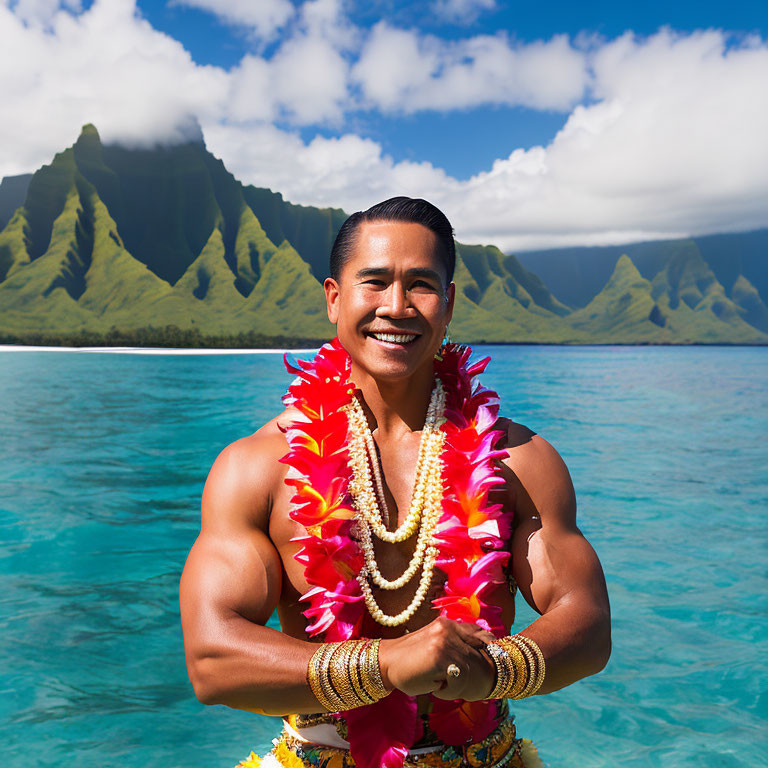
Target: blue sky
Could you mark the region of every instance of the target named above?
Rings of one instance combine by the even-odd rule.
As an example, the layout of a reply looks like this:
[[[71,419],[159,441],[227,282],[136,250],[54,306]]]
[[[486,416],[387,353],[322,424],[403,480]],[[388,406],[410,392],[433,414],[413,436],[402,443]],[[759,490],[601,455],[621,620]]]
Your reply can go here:
[[[395,2],[391,0],[370,0],[350,5],[349,17],[362,28],[369,28],[384,18],[394,25],[411,28],[446,39],[458,39],[470,35],[507,33],[521,41],[545,40],[558,33],[615,38],[630,29],[639,35],[653,35],[662,25],[681,31],[717,28],[734,32],[739,37],[750,32],[768,36],[768,2],[764,0],[739,0],[735,2],[651,1],[642,3],[600,2],[578,3],[561,0],[546,3],[498,2],[492,8],[481,9],[467,20],[437,19],[429,2]],[[462,180],[489,167],[493,160],[509,153],[511,147],[528,148],[549,143],[566,120],[568,111],[536,110],[523,107],[485,106],[480,108],[448,112],[430,112],[392,117],[372,111],[355,115],[349,125],[356,133],[375,139],[395,160],[426,160],[439,166]],[[197,63],[232,68],[245,56],[259,46],[244,27],[224,22],[208,11],[162,0],[139,0],[138,7],[152,25],[181,41]],[[324,126],[301,127],[301,136],[308,141],[318,132],[329,137],[339,132]],[[284,32],[264,48],[269,55],[285,36]]]
[[[736,0],[732,2],[647,0],[643,3],[619,3],[612,1],[578,3],[560,0],[537,4],[529,2],[498,2],[495,7],[479,11],[477,17],[468,22],[437,21],[429,2],[399,2],[378,0],[350,5],[349,15],[359,26],[370,27],[384,17],[397,26],[412,27],[447,38],[460,38],[468,34],[493,34],[500,30],[508,31],[523,40],[547,38],[559,32],[574,36],[582,32],[615,38],[629,29],[643,36],[653,34],[663,25],[682,31],[711,28],[767,34],[768,28],[768,4],[763,0]],[[162,0],[140,0],[138,6],[145,17],[157,28],[182,41],[198,63],[230,67],[236,65],[242,56],[254,48],[246,30],[220,21],[208,11]]]
[[[32,171],[75,140],[83,123],[94,122],[104,141],[139,147],[187,140],[192,126],[199,123],[207,146],[243,182],[275,189],[292,202],[357,210],[397,193],[426,197],[446,209],[461,241],[494,243],[509,251],[558,246],[624,242],[768,227],[768,39],[768,4],[763,0],[664,3],[568,2],[535,3],[499,0],[427,0],[417,3],[369,0],[0,0],[0,87],[6,115],[0,126],[0,176]]]

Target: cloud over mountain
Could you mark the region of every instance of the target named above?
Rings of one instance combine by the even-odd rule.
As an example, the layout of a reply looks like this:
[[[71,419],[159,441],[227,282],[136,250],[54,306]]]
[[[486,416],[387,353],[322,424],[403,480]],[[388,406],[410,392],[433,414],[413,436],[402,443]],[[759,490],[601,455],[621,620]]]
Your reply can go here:
[[[97,0],[84,12],[72,1],[61,7],[47,0],[24,0],[0,6],[0,87],[7,117],[0,125],[0,176],[33,170],[47,160],[53,148],[71,143],[84,122],[98,123],[103,139],[133,146],[180,141],[201,125],[209,147],[244,181],[277,189],[296,202],[359,209],[393,194],[421,195],[443,206],[463,239],[495,243],[508,249],[615,242],[767,226],[768,168],[768,43],[758,37],[737,38],[717,30],[681,34],[665,28],[645,39],[628,32],[615,40],[578,40],[562,36],[524,43],[502,35],[471,35],[451,40],[382,22],[366,30],[353,25],[339,0],[308,0],[296,8],[278,0],[263,4],[224,4],[214,0],[186,0],[265,39],[285,27],[268,52],[251,50],[231,69],[197,64],[180,42],[152,27],[136,9],[135,0]],[[469,179],[458,179],[430,162],[392,160],[378,141],[355,132],[356,115],[465,110],[492,104],[563,111],[563,127],[546,147],[515,148]]]

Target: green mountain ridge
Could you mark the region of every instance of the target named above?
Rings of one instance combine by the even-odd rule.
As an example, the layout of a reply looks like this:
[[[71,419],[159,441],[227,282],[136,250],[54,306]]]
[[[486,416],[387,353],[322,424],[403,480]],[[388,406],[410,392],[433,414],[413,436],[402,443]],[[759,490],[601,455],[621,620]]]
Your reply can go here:
[[[768,229],[746,232],[699,236],[674,240],[644,242],[612,246],[573,247],[520,253],[517,258],[528,269],[537,273],[559,300],[576,309],[585,307],[600,291],[610,276],[620,255],[625,254],[631,259],[643,277],[651,280],[671,260],[685,254],[701,256],[724,287],[728,296],[733,299],[733,290],[741,275],[763,296],[768,296]]]
[[[175,146],[139,150],[102,144],[95,126],[87,125],[76,142],[31,176],[0,183],[0,201],[8,210],[14,194],[25,188],[27,194],[0,232],[0,333],[7,335],[124,332],[171,325],[212,336],[254,333],[270,337],[331,338],[334,328],[327,320],[323,287],[331,245],[347,214],[338,209],[321,209],[287,203],[279,193],[240,184],[199,140]],[[450,332],[465,342],[588,343],[768,343],[768,311],[756,284],[739,272],[727,290],[697,249],[682,241],[656,256],[658,268],[648,280],[627,255],[620,255],[608,279],[584,307],[574,308],[555,296],[539,275],[515,255],[503,254],[496,246],[457,244],[456,306]]]
[[[703,261],[684,255],[670,262],[651,282],[642,276],[629,257],[623,254],[618,260],[614,271],[605,287],[585,308],[574,311],[569,317],[573,326],[586,330],[592,338],[598,341],[607,341],[617,333],[637,343],[647,341],[655,343],[718,343],[722,337],[724,324],[728,326],[733,343],[749,344],[761,343],[762,333],[742,320],[740,308],[726,297],[722,286]]]

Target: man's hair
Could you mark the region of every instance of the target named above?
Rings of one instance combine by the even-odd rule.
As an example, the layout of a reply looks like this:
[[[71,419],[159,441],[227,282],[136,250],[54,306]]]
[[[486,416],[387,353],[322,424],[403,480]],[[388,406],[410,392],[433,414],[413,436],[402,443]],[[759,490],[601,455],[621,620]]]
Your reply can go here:
[[[431,230],[436,236],[440,246],[439,250],[445,267],[447,276],[446,287],[452,280],[455,267],[455,246],[452,226],[444,213],[425,199],[397,196],[376,204],[365,211],[359,211],[349,216],[341,227],[337,235],[330,254],[330,276],[338,282],[343,268],[352,256],[358,230],[361,224],[369,222],[395,221],[421,224]]]

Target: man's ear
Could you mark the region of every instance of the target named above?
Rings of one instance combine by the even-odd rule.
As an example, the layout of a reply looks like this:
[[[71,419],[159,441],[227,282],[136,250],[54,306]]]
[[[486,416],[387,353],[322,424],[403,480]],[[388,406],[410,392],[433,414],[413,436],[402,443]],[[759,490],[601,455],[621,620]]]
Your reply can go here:
[[[447,289],[447,321],[449,324],[452,318],[455,300],[455,291],[456,287],[454,282],[451,282]]]
[[[326,298],[328,319],[334,325],[338,322],[339,308],[339,285],[333,278],[329,277],[325,279],[323,287],[324,287]]]

